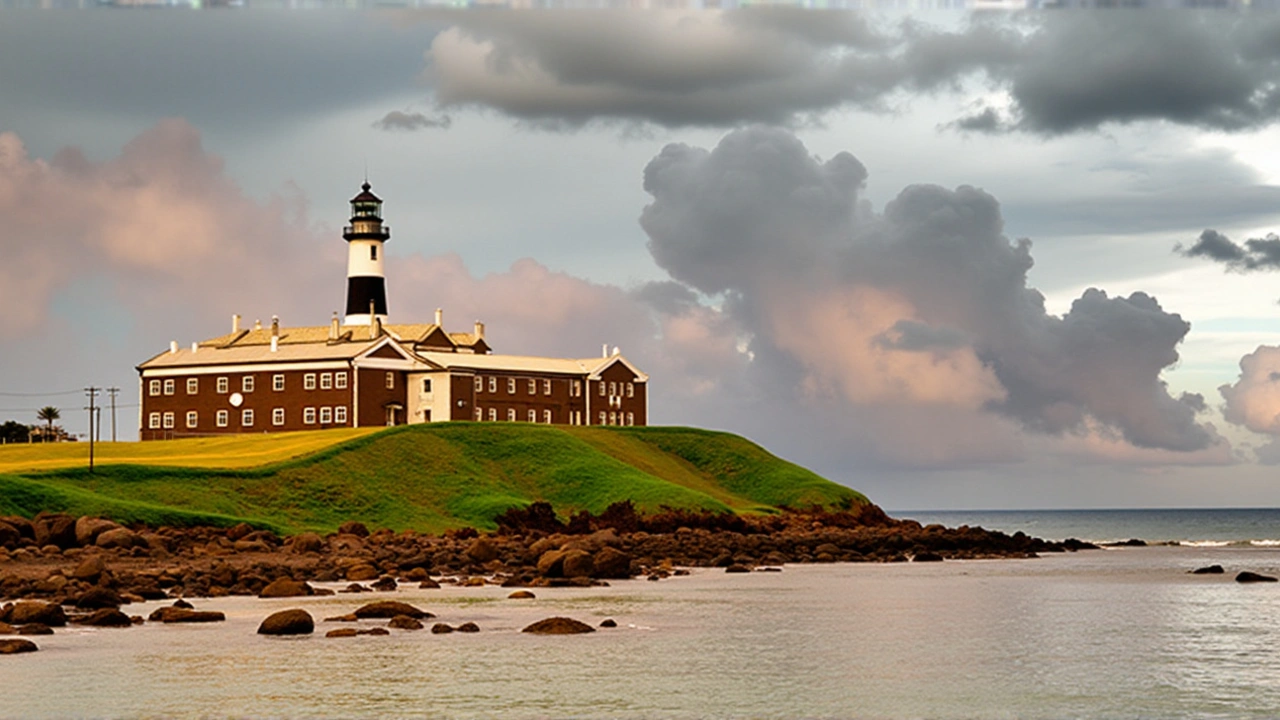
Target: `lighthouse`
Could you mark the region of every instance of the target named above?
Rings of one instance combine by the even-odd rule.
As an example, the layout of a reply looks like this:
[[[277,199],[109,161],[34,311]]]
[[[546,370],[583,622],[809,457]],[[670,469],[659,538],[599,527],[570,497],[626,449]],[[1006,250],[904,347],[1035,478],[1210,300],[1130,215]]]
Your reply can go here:
[[[384,267],[384,244],[390,237],[390,228],[384,225],[381,216],[382,200],[371,192],[371,186],[366,180],[361,187],[362,192],[352,199],[350,224],[344,227],[343,236],[349,246],[347,296],[344,325],[372,325],[376,316],[379,322],[386,322],[387,306]]]

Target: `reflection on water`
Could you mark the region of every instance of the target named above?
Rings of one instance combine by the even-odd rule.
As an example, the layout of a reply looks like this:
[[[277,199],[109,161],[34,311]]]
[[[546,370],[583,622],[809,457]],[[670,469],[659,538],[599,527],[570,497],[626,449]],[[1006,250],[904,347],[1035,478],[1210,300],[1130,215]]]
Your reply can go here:
[[[1280,565],[1280,549],[1159,547],[1101,551],[1024,561],[788,567],[785,572],[735,575],[706,571],[660,583],[620,582],[609,588],[539,590],[536,601],[508,601],[502,588],[415,589],[397,593],[453,624],[475,620],[484,630],[476,635],[394,631],[386,637],[280,639],[256,636],[256,625],[268,612],[301,604],[319,618],[346,613],[371,595],[284,600],[225,598],[197,604],[228,613],[228,622],[213,626],[147,626],[123,630],[74,629],[38,640],[42,652],[0,659],[6,680],[0,716],[156,715],[535,717],[546,716],[647,717],[958,717],[1273,716],[1280,705],[1280,677],[1276,673],[1280,585],[1240,586],[1230,579],[1238,568],[1274,573]],[[593,623],[612,616],[620,627],[583,636],[537,637],[518,632],[528,622],[562,613]],[[1191,576],[1185,570],[1214,562],[1229,568],[1226,576]],[[156,603],[126,610],[147,615]]]

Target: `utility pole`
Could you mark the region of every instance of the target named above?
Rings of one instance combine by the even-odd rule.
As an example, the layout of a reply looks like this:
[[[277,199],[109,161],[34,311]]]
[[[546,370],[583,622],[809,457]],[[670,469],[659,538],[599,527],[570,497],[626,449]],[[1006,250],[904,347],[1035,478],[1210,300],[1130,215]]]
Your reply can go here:
[[[97,410],[95,400],[101,389],[96,387],[91,386],[85,389],[85,393],[89,398],[89,406],[86,408],[89,412],[89,469],[92,474],[94,468],[94,437],[95,417]]]
[[[120,389],[116,387],[106,388],[110,397],[111,409],[111,440],[114,444],[117,440],[116,423],[116,397]]]

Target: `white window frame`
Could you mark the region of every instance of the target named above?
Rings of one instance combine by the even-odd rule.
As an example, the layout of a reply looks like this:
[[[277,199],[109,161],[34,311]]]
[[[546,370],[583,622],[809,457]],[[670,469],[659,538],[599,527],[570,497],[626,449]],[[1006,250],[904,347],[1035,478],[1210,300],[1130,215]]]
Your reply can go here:
[[[171,411],[163,413],[163,429],[174,429],[175,421],[174,413]]]
[[[345,425],[347,422],[347,407],[343,405],[334,407],[334,424]]]
[[[159,396],[162,391],[162,382],[158,379],[151,379],[148,386],[150,396]]]
[[[216,381],[216,392],[219,394],[227,394],[229,391],[229,378],[224,376],[222,377],[218,377]]]
[[[516,410],[513,408],[508,408],[507,413],[507,422],[516,422]]]
[[[335,389],[347,389],[347,373],[343,371],[335,373]]]
[[[626,397],[630,398],[634,397],[634,391],[635,387],[633,382],[628,382],[626,385]]]
[[[606,396],[607,387],[604,381],[599,381],[598,386],[599,384],[599,395],[602,397]]]
[[[285,391],[285,374],[273,374],[273,391]]]
[[[176,384],[175,380],[171,378],[163,380],[163,394],[166,396],[171,396],[175,394]]]
[[[488,418],[491,423],[497,421],[497,412],[496,408],[488,408]]]
[[[385,377],[385,389],[391,390],[395,389],[395,373],[391,371],[387,371]]]
[[[509,377],[507,384],[507,390],[508,394],[516,394],[516,377]]]
[[[199,380],[195,377],[191,377],[186,380],[186,395],[194,395],[199,393]]]
[[[599,425],[607,425],[607,413],[604,411],[599,411]]]
[[[333,419],[332,416],[332,406],[325,406],[320,408],[319,413],[319,422],[323,425],[332,424]]]
[[[215,422],[217,427],[223,428],[229,426],[229,412],[224,409],[222,410],[218,410],[215,417]]]
[[[303,423],[308,425],[316,423],[316,407],[306,407],[303,411]]]
[[[528,409],[528,423],[537,423],[537,413],[536,409]]]
[[[148,417],[148,425],[149,429],[161,429],[161,414],[158,412],[151,412]]]
[[[308,373],[304,375],[304,390],[311,391],[316,389],[317,383],[316,373]]]
[[[611,411],[609,414],[609,420],[608,424],[612,426],[617,425],[617,413]]]
[[[422,378],[422,387],[421,392],[424,394],[430,394],[433,392],[432,387],[432,378]]]
[[[572,381],[571,392],[571,397],[580,397],[582,393],[582,386],[581,381],[576,379]]]
[[[634,412],[629,411],[627,414],[627,423],[626,421],[627,426],[634,426]]]
[[[493,393],[497,392],[497,376],[489,376],[488,381],[488,392]]]
[[[332,373],[322,373],[320,376],[320,390],[328,390],[332,389]]]
[[[254,391],[255,385],[255,375],[243,375],[241,384],[242,388],[241,393],[250,393]]]
[[[484,377],[477,375],[474,379],[474,391],[478,393],[483,392],[484,388]]]
[[[543,414],[545,424],[552,424],[552,409],[544,409]]]
[[[253,427],[255,419],[254,409],[243,409],[241,412],[241,427]]]
[[[185,421],[186,428],[193,429],[198,427],[198,412],[193,410],[191,411],[187,411]]]
[[[534,378],[528,378],[528,395],[535,395],[537,391],[537,380]]]
[[[552,383],[550,379],[543,379],[543,394],[549,396],[552,394]]]
[[[475,421],[479,422],[484,420],[484,412],[481,407],[477,406],[475,409]]]
[[[275,426],[282,426],[285,424],[286,420],[285,408],[277,407],[272,409],[272,424]]]
[[[615,397],[618,395],[616,382],[612,381],[609,384],[609,395]]]

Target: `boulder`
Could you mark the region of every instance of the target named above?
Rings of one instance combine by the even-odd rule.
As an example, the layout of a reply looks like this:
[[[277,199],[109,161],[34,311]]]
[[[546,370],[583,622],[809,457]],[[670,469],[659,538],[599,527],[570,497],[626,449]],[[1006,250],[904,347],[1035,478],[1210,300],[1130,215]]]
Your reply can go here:
[[[285,577],[281,577],[265,586],[258,595],[259,598],[276,598],[309,596],[314,594],[313,588],[307,583],[303,581],[298,581]]]
[[[536,565],[538,573],[545,577],[563,577],[563,562],[567,551],[555,550],[548,550],[540,555]]]
[[[170,607],[165,607],[154,611],[148,619],[152,621],[159,621],[165,624],[182,624],[197,623],[220,622],[225,621],[225,613],[218,611],[198,611],[190,609]]]
[[[386,628],[377,627],[357,631],[357,635],[385,636],[390,634]]]
[[[403,602],[395,601],[380,601],[365,605],[355,610],[354,615],[361,619],[390,619],[400,615],[416,619],[426,619],[435,617],[434,615]]]
[[[131,627],[133,623],[129,617],[118,609],[112,608],[103,608],[96,611],[89,615],[79,619],[77,623],[89,626],[98,627]]]
[[[584,550],[570,549],[565,552],[562,562],[562,575],[567,578],[590,577],[594,571],[594,562],[590,553]]]
[[[0,547],[15,547],[22,538],[20,531],[4,521],[0,520]]]
[[[497,547],[490,538],[482,536],[474,539],[464,554],[473,561],[479,564],[484,564],[492,561],[498,558],[499,552]]]
[[[52,545],[62,549],[67,549],[76,546],[76,534],[75,530],[76,518],[65,514],[52,514],[40,513],[32,523],[34,539],[37,546],[42,547]]]
[[[388,627],[406,630],[419,630],[424,627],[422,623],[416,619],[403,615],[399,615],[390,620]]]
[[[318,534],[311,532],[305,532],[293,537],[290,546],[290,551],[294,553],[321,552],[324,547],[324,541]]]
[[[912,557],[912,562],[942,562],[943,558],[935,553],[926,551],[917,553]]]
[[[535,599],[536,595],[532,592],[527,590],[517,590],[508,595],[508,599]]]
[[[131,548],[140,541],[137,534],[126,528],[116,528],[103,532],[98,536],[94,544],[105,549],[118,548]]]
[[[302,609],[289,609],[274,613],[265,618],[258,628],[257,633],[265,635],[296,635],[309,634],[314,631],[314,620],[308,612]]]
[[[456,627],[455,630],[462,633],[476,633],[480,631],[479,626],[473,622],[466,622]]]
[[[9,624],[4,622],[0,622],[0,635],[9,635],[16,634],[16,628]]]
[[[358,619],[353,612],[343,615],[333,616],[324,618],[324,622],[356,622]]]
[[[418,587],[421,589],[440,589],[440,583],[430,578],[427,578],[420,583]]]
[[[447,634],[456,631],[453,627],[445,623],[437,623],[432,626],[431,631],[432,634]]]
[[[376,591],[385,592],[391,592],[396,590],[398,586],[396,580],[389,576],[383,576],[371,584],[371,588]]]
[[[574,634],[595,632],[595,629],[585,623],[566,617],[551,617],[534,623],[524,628],[521,632],[537,634]]]
[[[121,527],[118,523],[101,518],[86,516],[78,519],[75,524],[76,544],[83,547],[94,545],[98,536],[103,532]]]
[[[338,591],[342,593],[356,593],[371,592],[370,588],[364,586],[358,583],[351,583]]]
[[[1224,568],[1220,565],[1214,565],[1202,567],[1189,571],[1192,574],[1202,575],[1207,574],[1224,574]]]
[[[610,618],[607,618],[600,623],[600,627],[605,628],[613,628],[617,627],[616,621]]]
[[[355,637],[358,633],[357,629],[348,627],[349,628],[339,628],[328,631],[325,635],[326,638],[346,637]]]
[[[22,639],[7,639],[5,640],[0,640],[0,653],[5,655],[23,653],[34,652],[38,650],[38,646],[34,643],[28,640]]]
[[[81,580],[92,583],[97,581],[105,569],[105,565],[101,557],[96,555],[84,558],[70,574],[70,578]]]
[[[374,580],[380,577],[379,571],[371,565],[366,563],[362,563],[349,567],[346,571],[346,579],[353,581],[363,581]]]
[[[50,626],[66,626],[67,618],[60,605],[53,603],[48,603],[36,601],[23,601],[15,604],[10,613],[7,621],[15,625],[23,625],[31,623],[40,623]]]
[[[31,521],[20,516],[5,516],[0,518],[0,522],[3,522],[18,531],[21,537],[34,540],[34,529]]]
[[[605,544],[595,555],[593,559],[593,566],[592,577],[607,579],[627,579],[631,577],[631,569],[632,555]]]
[[[254,531],[252,527],[246,523],[242,522],[225,531],[228,539],[234,542],[241,540]]]
[[[731,564],[725,568],[725,573],[750,573],[752,568],[740,564]]]
[[[76,602],[76,607],[81,609],[90,610],[108,608],[119,608],[123,603],[122,599],[118,593],[113,590],[96,585],[80,595]]]
[[[342,534],[353,535],[360,538],[367,538],[370,534],[368,528],[362,523],[353,521],[349,521],[340,525],[338,529],[338,534]]]
[[[55,633],[52,628],[46,624],[37,622],[21,625],[16,632],[21,635],[51,635]]]
[[[1241,571],[1235,578],[1236,582],[1243,583],[1270,582],[1278,582],[1276,577],[1263,575],[1249,571]]]
[[[60,594],[69,582],[67,578],[60,574],[51,574],[50,576],[40,581],[36,585],[36,591],[47,594]]]
[[[406,582],[421,582],[430,579],[427,570],[421,567],[413,567],[403,574],[401,579]]]

